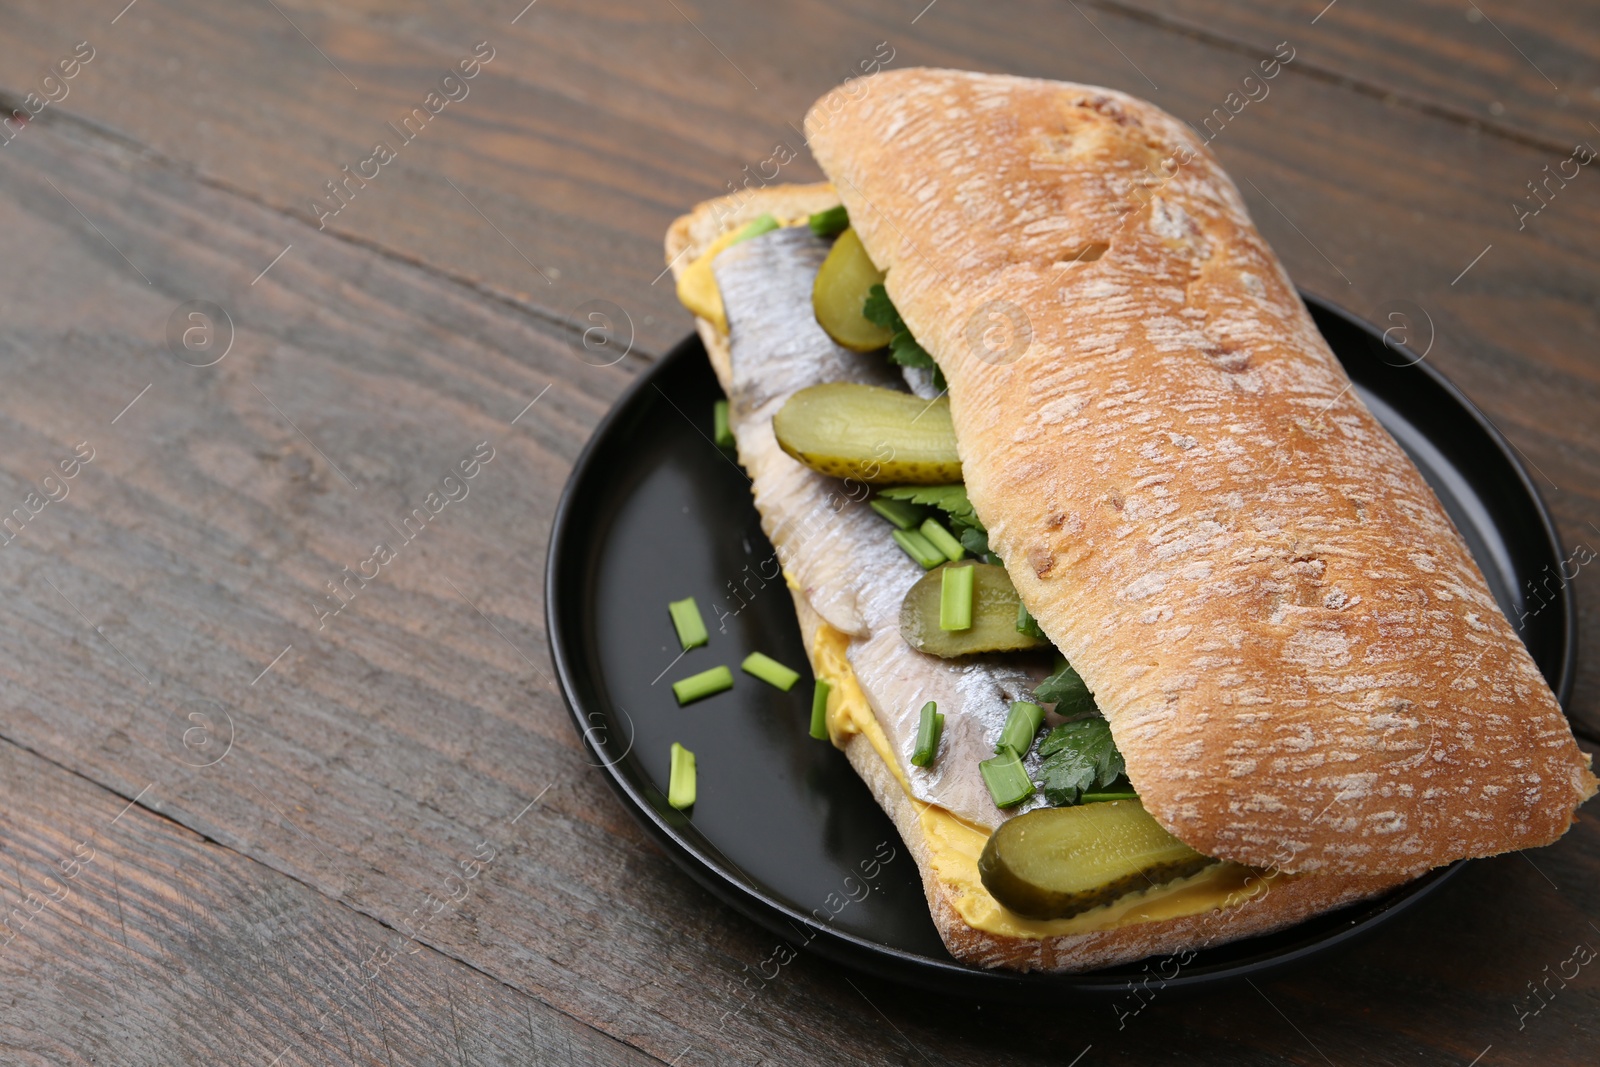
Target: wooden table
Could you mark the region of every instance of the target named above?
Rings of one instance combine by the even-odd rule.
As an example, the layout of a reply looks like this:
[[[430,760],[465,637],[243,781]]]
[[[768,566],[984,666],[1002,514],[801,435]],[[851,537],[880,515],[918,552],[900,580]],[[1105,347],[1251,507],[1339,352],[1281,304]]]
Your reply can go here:
[[[1600,965],[1548,982],[1580,943],[1600,947],[1600,834],[1592,813],[1556,847],[1477,863],[1378,937],[1294,971],[1193,998],[1166,992],[1120,1021],[1112,1005],[1063,1003],[1059,1012],[944,1002],[801,957],[753,998],[742,982],[774,939],[707,895],[652,847],[588,765],[550,678],[540,577],[554,503],[577,451],[620,390],[690,328],[661,272],[661,233],[676,213],[795,152],[780,179],[816,179],[796,126],[811,101],[877,55],[893,67],[936,64],[1069,78],[1131,90],[1216,133],[1213,144],[1298,283],[1372,319],[1408,306],[1434,339],[1429,358],[1475,400],[1517,447],[1558,516],[1568,550],[1600,548],[1600,176],[1586,171],[1533,199],[1530,189],[1600,131],[1600,13],[1578,2],[1306,0],[922,0],[751,5],[705,0],[261,1],[11,0],[0,23],[3,104],[38,112],[0,147],[0,510],[12,516],[0,555],[6,622],[0,633],[0,889],[10,916],[0,959],[0,1059],[7,1063],[906,1063],[1551,1064],[1592,1062],[1600,1025]],[[459,499],[364,586],[349,572],[480,443],[494,453]],[[1570,712],[1590,740],[1600,732],[1600,567],[1573,578],[1582,612],[1582,668]],[[631,354],[607,368],[582,348],[578,310],[608,299],[631,321]],[[1274,50],[1294,56],[1262,91],[1243,80]]]

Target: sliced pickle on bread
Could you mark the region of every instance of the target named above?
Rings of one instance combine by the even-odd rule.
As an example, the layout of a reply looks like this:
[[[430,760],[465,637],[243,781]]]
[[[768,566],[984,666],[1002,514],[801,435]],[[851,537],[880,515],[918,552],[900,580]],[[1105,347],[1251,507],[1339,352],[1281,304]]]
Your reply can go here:
[[[962,473],[948,398],[927,401],[908,393],[866,384],[835,382],[808,387],[793,394],[773,418],[773,431],[782,450],[808,467],[831,477],[852,478],[870,484],[917,484],[940,485],[961,481]]]
[[[863,309],[870,290],[884,281],[885,273],[875,267],[853,229],[846,229],[839,236],[819,269],[813,286],[812,301],[816,321],[837,344],[857,352],[871,352],[888,345],[892,336],[890,331],[866,318]]]
[[[1019,597],[1005,569],[1001,566],[973,561],[959,561],[935,568],[914,583],[903,600],[900,616],[900,631],[907,644],[918,651],[945,658],[981,653],[1022,651],[1049,647],[1049,642],[1017,630]],[[940,629],[942,570],[946,567],[969,567],[974,570],[971,627],[956,631]]]
[[[1021,916],[1041,920],[1067,918],[1108,903],[1121,896],[1187,877],[1216,862],[1177,840],[1148,814],[1138,800],[1131,799],[1034,810],[1005,821],[991,836],[979,860],[980,877],[986,889],[1002,905]]]

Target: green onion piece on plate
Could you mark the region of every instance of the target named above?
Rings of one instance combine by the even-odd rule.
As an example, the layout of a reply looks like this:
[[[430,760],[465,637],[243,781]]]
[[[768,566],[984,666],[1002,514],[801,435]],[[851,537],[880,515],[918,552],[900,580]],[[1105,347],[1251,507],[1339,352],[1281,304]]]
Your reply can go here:
[[[808,219],[808,224],[813,233],[820,237],[835,237],[849,227],[849,217],[846,209],[842,204],[832,208],[810,215]]]
[[[788,692],[800,677],[799,673],[760,652],[753,652],[741,663],[741,669],[782,691]]]
[[[941,570],[940,629],[947,632],[968,630],[972,627],[974,579],[974,568],[970,566],[946,566]]]
[[[913,559],[926,570],[934,567],[945,561],[945,556],[917,531],[896,529],[891,532],[891,536],[900,547]]]
[[[683,651],[708,644],[708,633],[694,598],[689,597],[681,600],[670,602],[668,606],[671,618]]]
[[[765,213],[744,226],[730,242],[729,247],[779,228],[781,223],[770,213]]]
[[[668,792],[668,804],[675,809],[684,810],[694,806],[697,794],[697,779],[695,754],[675,741],[671,746],[670,769]]]
[[[1027,702],[1016,702],[1011,705],[1007,720],[995,748],[996,753],[1001,753],[1007,749],[1020,754],[1026,754],[1032,747],[1035,738],[1044,721],[1045,713],[1039,705]]]
[[[921,524],[920,533],[951,562],[962,559],[965,554],[964,546],[941,524],[936,519],[930,518]]]
[[[810,727],[810,737],[819,740],[828,740],[829,736],[826,722],[828,702],[832,687],[828,680],[816,678],[812,704]]]
[[[921,524],[925,511],[922,507],[908,502],[882,497],[876,497],[869,502],[869,507],[901,530],[911,530]]]
[[[672,688],[678,703],[682,706],[732,688],[733,680],[731,673],[726,666],[717,666],[673,683]]]
[[[1006,808],[1020,803],[1034,793],[1034,787],[1019,756],[1014,750],[1007,748],[995,757],[981,762],[979,766],[982,777],[997,807]]]
[[[945,718],[943,714],[938,712],[936,702],[928,701],[921,710],[915,748],[911,760],[912,765],[922,767],[930,766],[936,758]]]
[[[726,399],[715,401],[713,413],[714,417],[714,442],[720,447],[732,449],[735,445],[735,440],[731,430],[729,419],[729,405]]]

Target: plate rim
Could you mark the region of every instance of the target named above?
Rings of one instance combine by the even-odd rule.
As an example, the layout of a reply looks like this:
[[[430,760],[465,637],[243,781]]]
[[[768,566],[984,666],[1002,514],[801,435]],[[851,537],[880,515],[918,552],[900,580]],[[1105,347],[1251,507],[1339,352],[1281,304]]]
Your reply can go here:
[[[1052,997],[1065,993],[1102,996],[1126,992],[1130,979],[1098,971],[1066,974],[985,969],[929,957],[826,925],[746,883],[694,848],[614,764],[598,746],[587,719],[596,712],[581,707],[572,650],[561,620],[561,576],[580,547],[573,545],[573,517],[583,485],[614,430],[644,402],[646,393],[687,359],[704,358],[704,344],[698,333],[690,333],[640,374],[607,410],[574,460],[552,518],[544,577],[546,636],[561,695],[586,752],[635,819],[692,880],[768,932],[838,964],[928,990],[988,997]],[[1433,870],[1377,899],[1352,906],[1367,906],[1368,912],[1312,939],[1161,981],[1161,988],[1178,989],[1213,985],[1286,967],[1366,935],[1429,896],[1470,862],[1464,859]],[[1470,399],[1438,370],[1421,359],[1403,369],[1418,371],[1457,404],[1499,452],[1534,508],[1549,558],[1561,559],[1559,536],[1550,509],[1507,439]],[[1576,676],[1577,641],[1575,600],[1564,583],[1560,607],[1563,635],[1555,694],[1565,708]],[[1375,326],[1328,299],[1299,290],[1309,312],[1321,311],[1362,332],[1369,340],[1391,348]],[[804,931],[809,935],[797,940],[790,935]]]

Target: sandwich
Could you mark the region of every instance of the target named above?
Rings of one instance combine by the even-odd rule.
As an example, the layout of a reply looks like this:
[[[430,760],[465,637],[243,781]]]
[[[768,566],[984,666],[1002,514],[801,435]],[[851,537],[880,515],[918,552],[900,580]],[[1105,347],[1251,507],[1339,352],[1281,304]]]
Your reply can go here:
[[[820,721],[896,825],[918,865],[933,919],[952,956],[973,966],[1068,972],[1200,948],[1266,932],[1390,890],[1442,864],[1554,842],[1597,786],[1559,706],[1421,474],[1363,404],[1216,160],[1189,127],[1150,104],[1106,88],[1005,76],[913,68],[876,74],[807,115],[807,142],[828,182],[760,187],[704,203],[671,225],[664,251],[725,393],[737,455],[789,585],[818,688]]]

